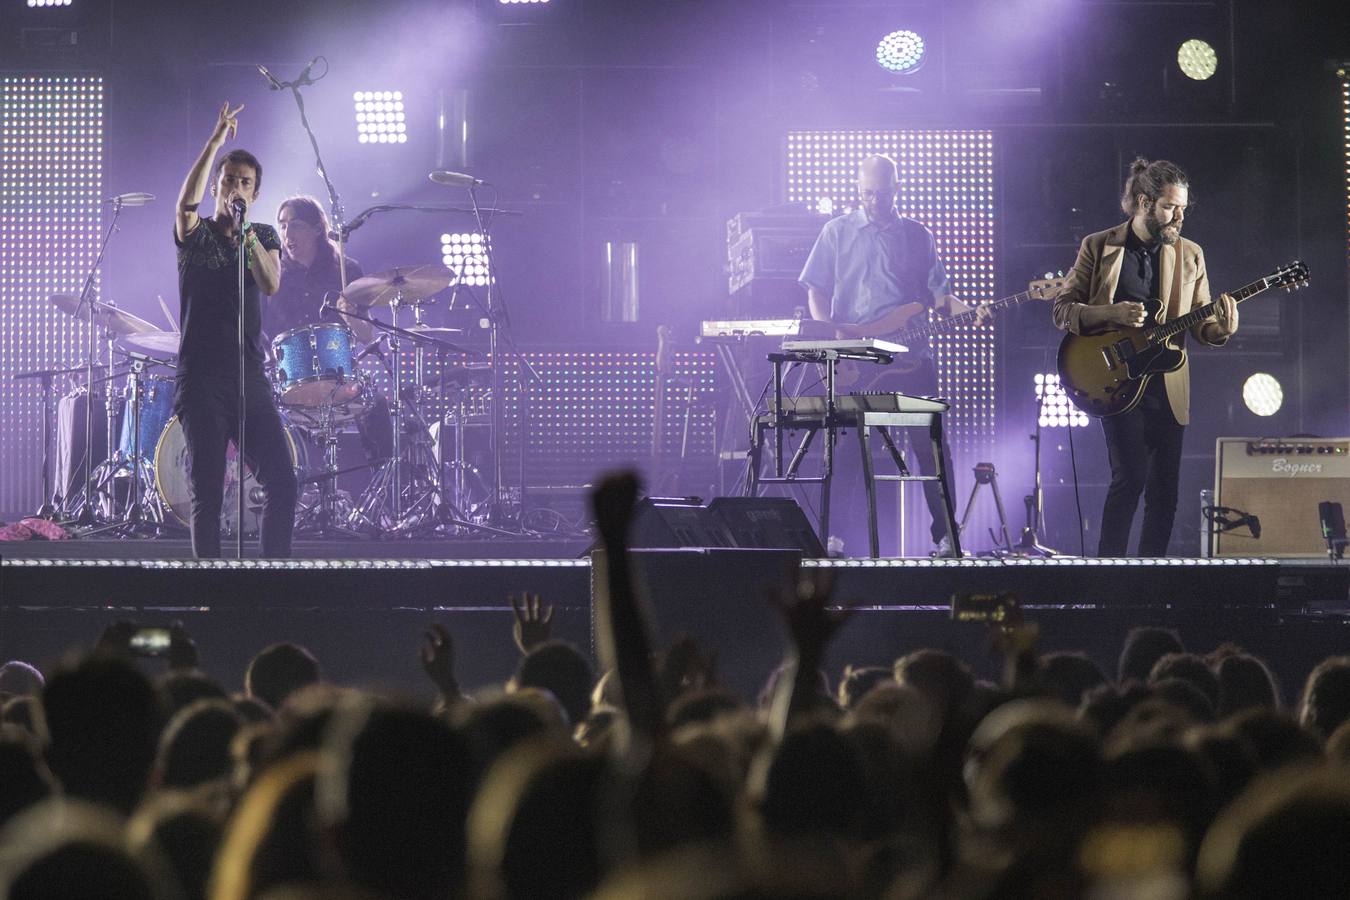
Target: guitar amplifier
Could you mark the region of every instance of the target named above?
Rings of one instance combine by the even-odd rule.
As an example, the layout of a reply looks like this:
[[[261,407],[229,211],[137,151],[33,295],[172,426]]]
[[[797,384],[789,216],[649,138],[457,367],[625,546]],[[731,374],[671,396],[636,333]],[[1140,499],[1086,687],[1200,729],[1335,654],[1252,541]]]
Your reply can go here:
[[[1320,502],[1333,501],[1350,508],[1350,438],[1248,438],[1220,437],[1216,443],[1215,506],[1235,511],[1227,516],[1230,521],[1241,515],[1255,516],[1259,523],[1259,538],[1247,524],[1224,532],[1215,527],[1214,556],[1325,557],[1327,550],[1320,528],[1318,508]]]

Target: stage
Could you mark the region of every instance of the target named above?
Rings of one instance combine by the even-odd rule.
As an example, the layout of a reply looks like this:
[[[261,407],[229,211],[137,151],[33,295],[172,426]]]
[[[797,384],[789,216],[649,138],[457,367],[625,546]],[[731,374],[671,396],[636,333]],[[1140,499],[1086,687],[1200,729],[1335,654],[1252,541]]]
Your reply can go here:
[[[50,664],[71,646],[92,644],[104,626],[120,618],[154,625],[180,619],[202,648],[204,668],[235,688],[251,655],[270,642],[293,639],[312,648],[336,683],[380,686],[398,694],[428,691],[416,653],[422,629],[431,620],[446,623],[455,639],[458,672],[467,689],[505,681],[516,665],[508,596],[534,591],[555,607],[554,636],[593,650],[591,562],[582,541],[448,542],[297,542],[297,559],[192,561],[185,541],[82,541],[11,544],[0,564],[0,656]],[[1044,650],[1084,650],[1110,672],[1127,629],[1144,623],[1177,627],[1189,647],[1203,653],[1228,639],[1269,660],[1289,692],[1318,659],[1350,650],[1350,566],[1311,559],[1235,558],[1211,559],[803,559],[795,550],[637,550],[635,554],[659,638],[691,633],[717,654],[723,681],[750,699],[784,652],[784,634],[762,590],[796,566],[833,571],[837,603],[856,609],[832,650],[827,670],[835,677],[845,663],[887,665],[906,651],[926,646],[950,648],[995,677],[999,661],[989,653],[987,626],[951,621],[952,595],[1013,592],[1040,628]]]

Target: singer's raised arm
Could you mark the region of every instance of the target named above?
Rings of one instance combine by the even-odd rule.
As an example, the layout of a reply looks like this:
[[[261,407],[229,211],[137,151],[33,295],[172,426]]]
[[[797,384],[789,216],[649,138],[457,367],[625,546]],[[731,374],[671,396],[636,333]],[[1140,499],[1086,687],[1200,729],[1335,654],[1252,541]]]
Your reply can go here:
[[[175,233],[180,242],[195,230],[200,221],[198,209],[206,191],[212,162],[227,138],[236,134],[238,125],[237,117],[243,105],[232,110],[227,100],[222,107],[212,134],[188,173],[181,189],[175,211]]]

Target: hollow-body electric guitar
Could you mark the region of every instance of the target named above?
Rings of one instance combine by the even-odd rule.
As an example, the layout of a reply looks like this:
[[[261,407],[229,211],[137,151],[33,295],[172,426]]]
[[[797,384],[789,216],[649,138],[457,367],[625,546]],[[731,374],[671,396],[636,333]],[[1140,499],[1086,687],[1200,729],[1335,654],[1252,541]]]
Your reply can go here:
[[[979,307],[995,313],[1031,300],[1052,300],[1067,281],[1064,277],[1031,281],[1026,291],[982,304],[965,312],[944,318],[926,317],[915,323],[929,308],[920,303],[912,302],[897,306],[876,320],[862,324],[838,324],[834,326],[839,337],[844,338],[878,337],[910,348],[955,326],[976,322]],[[837,367],[836,382],[839,387],[853,387],[857,381],[873,368],[869,363],[865,371],[862,364],[842,360]],[[916,362],[901,356],[877,375],[904,374],[918,366]]]
[[[1145,324],[1138,327],[1120,327],[1095,335],[1067,334],[1061,342],[1057,359],[1061,385],[1072,403],[1080,410],[1091,416],[1106,417],[1129,411],[1137,405],[1150,378],[1155,375],[1177,370],[1186,362],[1186,351],[1180,344],[1180,335],[1187,329],[1210,317],[1215,311],[1216,302],[1205,304],[1179,317],[1160,323],[1156,318],[1162,307],[1159,299],[1145,300]],[[1295,289],[1305,286],[1308,280],[1308,267],[1300,261],[1295,261],[1229,294],[1239,303],[1273,288]]]

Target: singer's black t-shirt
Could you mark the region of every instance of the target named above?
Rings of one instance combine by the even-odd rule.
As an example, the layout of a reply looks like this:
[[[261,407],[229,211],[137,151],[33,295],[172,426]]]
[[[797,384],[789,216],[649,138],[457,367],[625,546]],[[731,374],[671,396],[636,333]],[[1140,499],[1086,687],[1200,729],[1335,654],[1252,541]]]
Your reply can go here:
[[[222,234],[214,220],[203,217],[196,228],[182,242],[175,236],[179,277],[181,343],[176,376],[179,380],[220,379],[237,382],[239,369],[238,346],[238,251],[232,239]],[[251,271],[245,269],[245,362],[247,375],[263,374],[264,347],[261,330],[260,291]],[[277,231],[270,225],[252,223],[264,250],[281,250]]]

